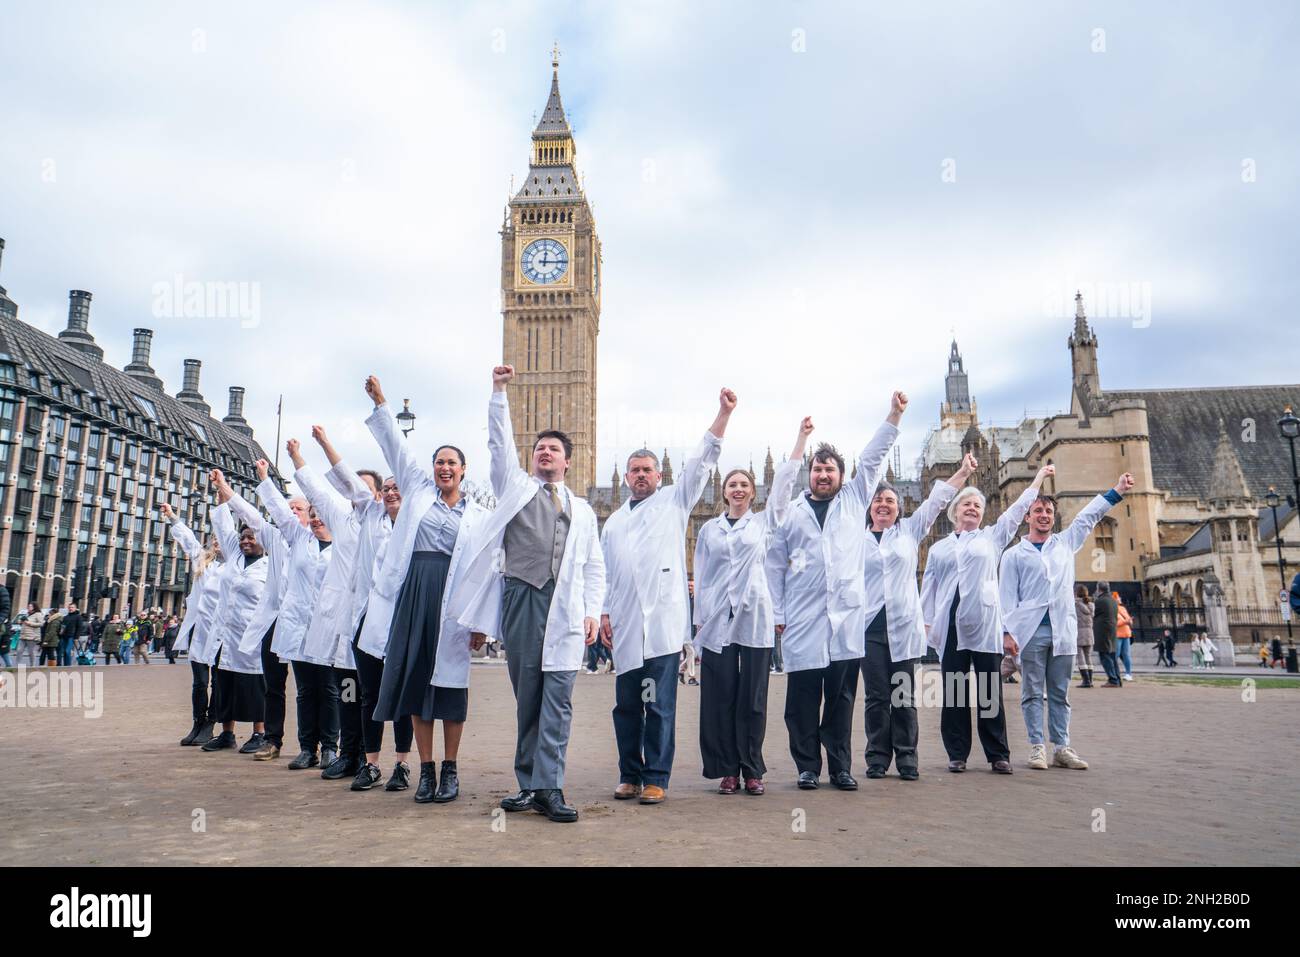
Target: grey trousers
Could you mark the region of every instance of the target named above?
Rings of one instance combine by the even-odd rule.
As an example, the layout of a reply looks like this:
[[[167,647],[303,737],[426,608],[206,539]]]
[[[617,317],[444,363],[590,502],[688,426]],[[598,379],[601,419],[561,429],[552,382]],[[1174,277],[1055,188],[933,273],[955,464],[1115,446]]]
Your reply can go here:
[[[507,654],[507,666],[517,703],[517,739],[515,771],[520,790],[559,789],[563,787],[566,754],[572,716],[572,691],[577,672],[542,672],[544,634],[554,588],[554,581],[539,589],[508,575],[504,580],[501,613],[502,632]]]

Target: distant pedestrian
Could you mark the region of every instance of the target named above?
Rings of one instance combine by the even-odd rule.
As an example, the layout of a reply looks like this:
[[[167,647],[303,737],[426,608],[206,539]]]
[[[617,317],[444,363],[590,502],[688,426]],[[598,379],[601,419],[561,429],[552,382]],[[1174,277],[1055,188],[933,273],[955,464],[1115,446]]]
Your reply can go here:
[[[1107,682],[1100,687],[1117,688],[1122,686],[1121,676],[1115,653],[1116,631],[1118,623],[1118,607],[1110,591],[1108,582],[1098,582],[1094,603],[1093,629],[1094,635],[1094,646],[1107,676]]]
[[[1116,603],[1117,609],[1116,642],[1116,653],[1117,665],[1122,666],[1122,679],[1131,681],[1133,677],[1130,651],[1132,635],[1132,615],[1124,605],[1118,593],[1112,590],[1111,594]]]
[[[1177,663],[1174,657],[1174,653],[1176,641],[1176,637],[1171,630],[1166,629],[1164,633],[1164,645],[1166,662],[1168,667],[1177,667]]]
[[[1284,666],[1284,662],[1281,639],[1276,636],[1271,641],[1271,650],[1272,656],[1271,667],[1277,667]]]
[[[1192,666],[1193,670],[1201,670],[1204,664],[1202,643],[1199,634],[1194,633],[1190,645],[1192,660]]]
[[[1082,679],[1077,688],[1094,688],[1093,681],[1092,651],[1094,644],[1094,608],[1091,598],[1085,585],[1077,584],[1075,592],[1075,604],[1077,624],[1077,642],[1076,663]]]
[[[19,616],[19,645],[18,662],[20,667],[26,662],[30,666],[34,667],[43,662],[42,649],[45,616],[34,603],[29,603],[27,611]]]
[[[105,657],[105,665],[111,664],[114,657],[121,664],[125,664],[126,660],[122,653],[122,649],[125,627],[117,613],[113,613],[109,622],[105,625],[102,636],[101,644]]]
[[[1214,644],[1209,638],[1206,632],[1201,633],[1202,654],[1205,667],[1210,670],[1214,669],[1215,651]]]

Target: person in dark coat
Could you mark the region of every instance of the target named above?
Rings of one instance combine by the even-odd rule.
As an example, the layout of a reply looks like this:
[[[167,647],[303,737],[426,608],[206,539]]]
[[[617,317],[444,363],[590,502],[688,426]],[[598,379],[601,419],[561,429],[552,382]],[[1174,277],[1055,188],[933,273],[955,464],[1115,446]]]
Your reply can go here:
[[[82,624],[82,616],[75,602],[70,602],[60,624],[59,639],[59,666],[71,666],[73,662],[73,651],[76,640],[80,635]]]
[[[118,613],[113,613],[111,621],[106,624],[102,636],[102,646],[105,656],[105,664],[110,665],[114,656],[120,664],[125,663],[120,649],[126,627],[121,621]]]
[[[1095,595],[1093,624],[1094,646],[1107,677],[1107,682],[1099,687],[1116,688],[1122,686],[1115,653],[1116,647],[1116,634],[1118,623],[1118,606],[1110,592],[1109,583],[1104,581],[1098,583]]]

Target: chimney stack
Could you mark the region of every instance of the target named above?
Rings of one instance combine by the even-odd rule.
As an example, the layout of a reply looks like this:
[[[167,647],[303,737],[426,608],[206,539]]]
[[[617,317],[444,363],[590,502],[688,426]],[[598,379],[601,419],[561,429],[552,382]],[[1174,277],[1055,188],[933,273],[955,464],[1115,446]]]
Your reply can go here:
[[[211,408],[205,401],[199,390],[199,381],[201,366],[201,361],[197,359],[184,359],[183,388],[175,397],[183,404],[210,417]]]
[[[151,342],[153,335],[152,330],[137,327],[134,331],[132,361],[123,369],[127,374],[136,380],[154,390],[163,391],[163,382],[156,374],[150,363]]]
[[[245,388],[238,386],[230,386],[229,391],[229,400],[228,413],[222,420],[223,424],[235,430],[251,437],[254,430],[249,426],[243,414]]]
[[[103,349],[98,346],[88,329],[90,306],[92,293],[82,290],[70,290],[69,298],[68,324],[66,329],[58,334],[59,340],[99,361],[103,360],[104,354]]]
[[[17,305],[8,297],[7,292],[4,287],[0,284],[0,315],[7,318],[16,319],[17,315]],[[0,237],[0,261],[2,261],[4,247],[5,245],[4,240]]]

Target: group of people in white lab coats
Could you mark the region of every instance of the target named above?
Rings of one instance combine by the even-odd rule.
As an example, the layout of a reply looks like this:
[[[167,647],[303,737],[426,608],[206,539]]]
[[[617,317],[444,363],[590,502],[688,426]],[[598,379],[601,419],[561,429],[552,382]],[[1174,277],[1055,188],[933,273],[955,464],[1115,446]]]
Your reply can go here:
[[[782,641],[787,686],[784,717],[801,790],[819,788],[824,755],[832,786],[853,790],[851,730],[859,673],[864,681],[867,777],[883,777],[893,763],[904,780],[918,779],[916,685],[927,646],[940,656],[943,682],[942,734],[951,772],[964,771],[971,747],[969,671],[975,672],[978,735],[993,771],[1011,774],[998,670],[1003,653],[1020,655],[1031,768],[1048,768],[1043,731],[1044,696],[1055,766],[1086,768],[1069,743],[1068,682],[1075,649],[1073,557],[1099,519],[1133,486],[1128,474],[1055,535],[1056,500],[1042,492],[1050,464],[994,524],[983,527],[984,499],[967,481],[977,465],[969,454],[951,478],[935,485],[917,511],[904,517],[899,493],[881,478],[908,399],[899,391],[848,476],[841,453],[824,442],[812,452],[808,488],[794,494],[813,420],[803,418],[791,454],[778,468],[763,511],[755,513],[756,478],[745,468],[726,473],[719,515],[699,528],[694,558],[694,603],[688,591],[685,545],[688,522],[719,460],[737,395],[722,388],[715,417],[674,483],[664,486],[655,453],[640,448],[626,459],[628,498],[599,530],[593,509],[564,483],[574,445],[559,429],[537,434],[527,468],[521,467],[505,393],[515,369],[495,367],[488,416],[491,485],[497,504],[490,511],[462,494],[466,457],[457,446],[440,445],[426,468],[409,449],[375,376],[364,383],[374,409],[367,420],[390,475],[348,467],[318,425],[312,431],[330,466],[321,476],[306,463],[296,439],[286,443],[300,495],[286,499],[259,460],[258,509],[211,471],[213,541],[206,547],[163,506],[176,540],[192,564],[193,583],[176,647],[190,649],[194,727],[182,742],[209,752],[235,748],[235,723],[253,724],[241,752],[270,763],[283,747],[287,671],[295,672],[299,752],[289,769],[321,768],[322,779],[349,779],[357,792],[385,783],[378,763],[385,723],[391,723],[398,757],[384,790],[410,788],[409,752],[414,741],[421,766],[414,797],[418,803],[447,803],[459,796],[458,753],[468,709],[471,652],[492,636],[503,644],[516,701],[516,792],[500,801],[506,812],[534,811],[561,823],[578,819],[563,793],[574,680],[589,646],[599,641],[611,650],[617,673],[613,724],[618,753],[617,799],[657,805],[666,797],[674,760],[678,661],[684,644],[701,655],[700,743],[704,775],[724,794],[763,794],[769,668],[776,636]],[[945,509],[955,531],[932,547],[918,588],[919,545]],[[434,759],[434,724],[443,722],[441,765]],[[1030,532],[1015,549],[1006,550],[1027,514]]]

